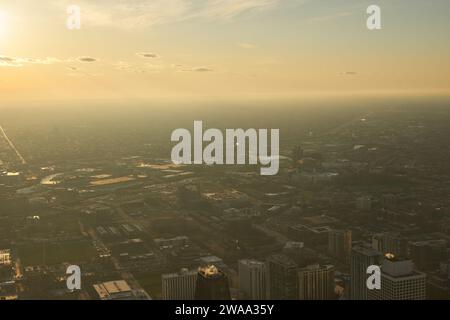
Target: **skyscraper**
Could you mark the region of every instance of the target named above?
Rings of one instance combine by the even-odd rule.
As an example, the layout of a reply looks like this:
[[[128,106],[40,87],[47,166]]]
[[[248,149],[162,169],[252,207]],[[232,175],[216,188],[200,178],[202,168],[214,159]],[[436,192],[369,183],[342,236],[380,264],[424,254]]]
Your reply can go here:
[[[373,249],[359,246],[352,249],[351,260],[350,299],[355,300],[368,300],[368,295],[367,280],[369,276],[367,273],[367,268],[372,265],[379,265],[380,259],[381,254],[377,251]]]
[[[270,256],[267,260],[268,289],[269,298],[275,300],[295,300],[298,296],[297,264],[285,255],[278,254]]]
[[[255,300],[262,300],[266,299],[266,280],[266,266],[264,262],[253,260],[239,260],[239,279],[240,289],[244,294],[246,299]]]
[[[333,299],[334,295],[334,266],[330,265],[326,265],[322,266],[318,265],[311,265],[304,268],[298,269],[298,296],[299,300],[329,300]]]
[[[196,271],[190,271],[186,269],[182,269],[179,273],[166,274],[162,275],[162,295],[164,300],[193,300],[195,295],[195,291],[198,272]]]
[[[340,260],[348,263],[350,260],[352,241],[352,234],[350,230],[331,230],[328,235],[328,251],[330,255]]]
[[[371,300],[426,300],[426,274],[414,270],[414,263],[410,260],[398,260],[394,258],[387,258],[383,261],[381,275],[381,290],[369,290],[368,297]]]
[[[228,279],[226,275],[220,270],[216,266],[210,265],[212,266],[201,267],[198,272],[195,293],[195,300],[230,300],[231,298],[229,287]]]

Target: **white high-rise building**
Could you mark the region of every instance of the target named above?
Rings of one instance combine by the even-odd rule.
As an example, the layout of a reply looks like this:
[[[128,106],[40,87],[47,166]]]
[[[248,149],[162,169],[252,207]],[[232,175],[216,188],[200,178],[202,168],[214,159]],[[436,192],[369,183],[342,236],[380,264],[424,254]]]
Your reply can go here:
[[[239,260],[239,277],[240,289],[244,294],[246,299],[255,300],[262,300],[266,299],[266,266],[264,262],[253,260]]]
[[[186,269],[182,269],[179,273],[166,274],[162,275],[162,296],[163,300],[194,300],[196,284],[198,272],[195,270],[190,271]]]
[[[414,270],[414,263],[410,260],[398,260],[394,258],[386,258],[383,262],[381,269],[381,290],[369,290],[368,297],[371,300],[426,300],[426,274]]]

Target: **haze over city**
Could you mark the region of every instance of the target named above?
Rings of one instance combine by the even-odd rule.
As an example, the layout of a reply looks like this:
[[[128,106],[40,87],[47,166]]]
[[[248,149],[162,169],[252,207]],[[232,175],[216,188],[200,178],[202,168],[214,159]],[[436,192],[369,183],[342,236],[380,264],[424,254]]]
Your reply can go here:
[[[448,139],[450,132],[450,45],[448,39],[450,2],[446,0],[421,1],[311,0],[60,0],[44,1],[18,0],[0,2],[0,300],[131,300],[176,301],[169,314],[177,317],[195,315],[210,318],[216,311],[208,301],[223,301],[222,314],[273,316],[297,307],[297,300],[450,300],[450,173]],[[278,303],[283,300],[293,303],[284,307]]]

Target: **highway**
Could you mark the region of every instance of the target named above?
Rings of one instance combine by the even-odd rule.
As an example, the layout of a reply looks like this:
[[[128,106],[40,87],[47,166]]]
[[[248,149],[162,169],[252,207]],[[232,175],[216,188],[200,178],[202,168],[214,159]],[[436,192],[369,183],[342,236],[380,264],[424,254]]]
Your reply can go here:
[[[0,134],[3,135],[3,136],[5,140],[13,151],[14,151],[18,158],[24,166],[26,163],[26,162],[22,155],[20,153],[17,149],[13,143],[9,138],[4,130],[2,126],[0,126]]]

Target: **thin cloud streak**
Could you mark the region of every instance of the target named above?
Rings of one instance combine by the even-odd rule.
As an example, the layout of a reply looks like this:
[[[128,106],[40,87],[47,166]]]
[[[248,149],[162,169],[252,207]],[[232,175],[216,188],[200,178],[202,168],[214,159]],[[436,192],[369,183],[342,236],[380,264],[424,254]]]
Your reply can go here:
[[[91,26],[124,28],[128,29],[149,27],[157,25],[174,23],[192,19],[215,20],[229,20],[245,14],[270,10],[278,7],[285,3],[303,4],[308,1],[302,0],[293,0],[289,1],[277,0],[199,0],[195,1],[181,0],[117,0],[113,3],[109,0],[79,0],[78,5],[82,8],[83,14],[83,24]],[[55,3],[60,7],[65,7],[71,3],[67,0],[57,0]]]

